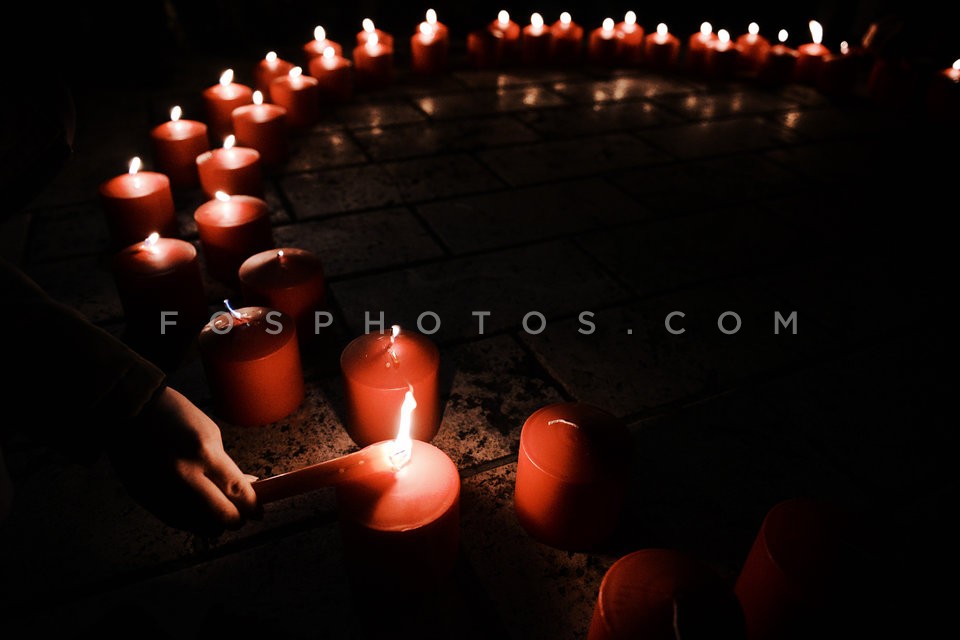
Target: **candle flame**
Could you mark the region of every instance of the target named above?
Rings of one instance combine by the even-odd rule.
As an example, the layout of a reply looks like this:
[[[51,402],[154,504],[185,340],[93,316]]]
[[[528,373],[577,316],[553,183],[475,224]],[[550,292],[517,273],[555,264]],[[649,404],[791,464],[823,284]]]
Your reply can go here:
[[[701,39],[705,39],[709,37],[712,33],[713,29],[711,23],[707,22],[703,22],[700,26]]]
[[[236,319],[243,319],[243,315],[233,309],[229,302],[229,299],[224,299],[224,304],[227,309],[232,316]]]
[[[958,59],[952,64],[952,69],[956,71],[960,71],[960,59]]]
[[[657,35],[661,37],[661,38],[665,38],[668,34],[668,26],[664,23],[659,23],[656,29]]]
[[[397,435],[393,444],[393,451],[388,455],[395,470],[400,470],[409,462],[412,451],[412,439],[410,435],[412,423],[412,412],[417,406],[412,385],[408,385],[400,411],[400,416]]]
[[[271,64],[276,62],[278,58],[278,54],[273,51],[269,51],[265,56],[265,61]]]
[[[225,87],[229,85],[233,82],[234,77],[234,73],[233,69],[226,69],[221,75],[219,79],[219,84]]]
[[[257,90],[253,92],[252,98],[253,104],[258,105],[263,105],[263,95],[261,91]]]
[[[560,20],[561,24],[565,27],[569,26],[572,21],[572,17],[569,12],[563,11],[560,16]]]
[[[544,24],[544,20],[541,14],[535,12],[531,15],[530,22],[531,26],[535,29],[538,30],[542,28]]]
[[[283,249],[281,249],[277,251],[277,256],[280,260],[281,259],[285,256]]]
[[[130,160],[128,172],[131,175],[136,175],[142,167],[142,162],[140,157],[134,157]]]
[[[313,32],[315,41],[322,42],[326,40],[326,33],[324,27],[319,25],[315,27]]]
[[[334,48],[330,46],[326,46],[322,53],[323,58],[327,60],[333,60],[336,56],[336,52]]]
[[[375,32],[375,26],[373,21],[369,18],[365,18],[362,22],[362,28],[366,33],[371,34]]]
[[[368,37],[366,42],[366,46],[368,50],[375,50],[379,42],[379,37],[376,32],[372,32]]]
[[[847,55],[849,52],[849,45],[847,41],[842,41],[840,44],[840,50],[842,55]]]
[[[786,42],[788,38],[788,33],[786,29],[781,29],[778,33],[778,40],[781,44]]]
[[[498,16],[497,20],[501,28],[505,28],[509,26],[510,18],[509,13],[505,10],[501,10],[498,12]]]
[[[759,25],[755,22],[751,22],[748,26],[748,33],[755,36],[759,34]]]
[[[813,44],[821,44],[823,39],[823,27],[817,20],[812,20],[808,22],[812,40]]]
[[[432,36],[435,31],[435,27],[430,24],[426,22],[421,22],[419,26],[419,31],[422,35],[427,36]]]
[[[223,191],[219,190],[215,192],[215,199],[221,202],[230,202],[230,195]]]
[[[637,14],[631,10],[626,12],[624,19],[624,23],[629,26],[635,25],[637,21]]]
[[[230,149],[234,147],[236,143],[236,138],[234,134],[229,134],[224,138],[223,149]]]
[[[302,67],[297,66],[290,69],[289,74],[290,78],[299,78],[303,72]]]
[[[432,26],[436,24],[438,19],[436,11],[431,8],[426,11],[425,19],[428,24]]]
[[[721,45],[725,45],[729,43],[730,39],[730,35],[728,31],[724,29],[720,29],[717,34],[718,40]]]
[[[171,121],[176,122],[180,120],[182,116],[182,110],[180,106],[175,106],[171,109],[170,116]]]
[[[155,232],[151,232],[142,244],[143,249],[152,250],[155,246],[160,238],[159,233]]]
[[[609,32],[613,31],[615,24],[613,18],[605,18],[602,23],[602,30],[605,32]]]

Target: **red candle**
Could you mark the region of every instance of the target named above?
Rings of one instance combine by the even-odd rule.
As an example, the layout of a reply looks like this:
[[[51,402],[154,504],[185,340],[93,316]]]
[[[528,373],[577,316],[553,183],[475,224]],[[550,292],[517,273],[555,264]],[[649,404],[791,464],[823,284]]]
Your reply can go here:
[[[629,474],[630,435],[624,423],[607,412],[589,405],[574,403],[557,403],[540,409],[528,418],[522,427],[514,499],[514,506],[518,520],[530,535],[543,543],[565,550],[584,550],[593,548],[609,539],[619,521]]]
[[[383,88],[391,83],[393,79],[393,49],[379,40],[378,30],[368,34],[364,43],[355,47],[353,55],[357,86],[366,89],[376,89]]]
[[[638,65],[642,62],[644,38],[644,30],[637,22],[637,17],[635,11],[627,11],[622,22],[616,25],[616,30],[619,41],[618,57],[623,64],[630,65]]]
[[[218,190],[230,194],[263,197],[263,181],[259,151],[248,147],[235,147],[236,137],[231,133],[224,140],[223,148],[207,151],[196,158],[201,187],[206,195],[212,198]]]
[[[748,26],[748,32],[739,36],[735,44],[740,54],[740,68],[750,74],[758,72],[765,58],[770,47],[770,42],[765,38],[759,34],[759,25],[755,22],[751,22]]]
[[[232,132],[232,113],[235,108],[251,102],[253,90],[247,86],[234,82],[234,73],[232,69],[227,69],[221,76],[218,84],[209,87],[203,91],[202,95],[207,117],[207,121],[212,139],[219,140]]]
[[[101,204],[114,246],[120,248],[139,242],[155,231],[167,237],[180,237],[169,178],[164,174],[140,170],[141,161],[138,156],[131,160],[128,173],[111,178],[100,185],[99,192]]]
[[[580,56],[583,37],[583,28],[574,22],[569,12],[562,12],[558,21],[553,24],[551,28],[552,37],[551,42],[551,58],[554,63],[563,64],[571,64],[577,62]]]
[[[198,183],[196,157],[210,148],[207,127],[203,122],[181,119],[182,111],[178,105],[171,108],[170,121],[159,125],[152,129],[150,135],[153,143],[154,159],[160,172],[168,176],[174,188],[195,187]]]
[[[511,20],[509,12],[505,10],[499,10],[497,19],[491,22],[488,26],[488,30],[498,36],[501,42],[500,57],[499,63],[503,64],[515,64],[521,59],[521,28],[517,23]]]
[[[323,54],[312,59],[309,64],[310,76],[317,80],[320,103],[339,103],[348,101],[353,95],[353,78],[352,63],[344,57],[338,55],[331,46],[325,50]]]
[[[693,73],[700,74],[705,73],[707,69],[707,58],[710,45],[717,40],[717,36],[713,34],[712,24],[708,22],[702,22],[699,32],[691,35],[688,41],[685,63],[688,70]]]
[[[588,60],[594,64],[606,66],[613,66],[618,60],[619,41],[617,37],[615,21],[611,18],[605,18],[600,28],[595,29],[590,33],[588,45]]]
[[[529,24],[523,28],[521,40],[521,60],[525,65],[534,66],[543,66],[549,62],[552,36],[551,31],[544,26],[544,21],[540,13],[532,13]]]
[[[347,412],[345,426],[352,439],[360,446],[365,446],[391,437],[406,392],[412,385],[417,398],[417,408],[412,417],[412,438],[429,442],[436,434],[440,425],[440,409],[438,387],[439,351],[432,341],[418,333],[400,330],[399,326],[393,326],[391,335],[379,334],[361,335],[349,343],[341,354],[340,363],[344,378]]]
[[[375,34],[376,38],[376,42],[392,51],[394,44],[394,40],[392,35],[377,28],[371,19],[365,18],[362,22],[362,30],[357,33],[356,40],[357,46],[365,45]]]
[[[304,398],[304,382],[294,323],[291,318],[279,311],[262,307],[245,307],[234,311],[226,301],[229,312],[220,312],[205,325],[199,336],[199,346],[202,363],[219,415],[230,423],[242,426],[258,426],[278,421],[295,411]]]
[[[898,111],[904,110],[911,106],[914,99],[918,79],[912,65],[906,59],[894,57],[890,58],[882,57],[877,57],[874,61],[867,79],[866,94],[873,101],[893,110]]]
[[[286,108],[273,104],[264,104],[262,92],[258,90],[253,93],[253,104],[241,106],[234,110],[232,117],[237,142],[243,147],[255,149],[260,155],[260,159],[265,165],[274,166],[281,164],[288,157],[288,135],[286,119]]]
[[[842,41],[840,45],[840,55],[828,54],[824,59],[817,85],[819,91],[825,95],[838,96],[847,96],[852,94],[857,83],[860,65],[859,57],[851,52],[847,41]]]
[[[294,320],[301,345],[311,342],[318,336],[319,330],[316,326],[317,319],[316,312],[323,310],[326,290],[322,263],[319,257],[307,250],[286,247],[278,250],[272,249],[255,254],[246,259],[239,268],[239,277],[245,302],[252,305],[264,306],[282,311]]]
[[[739,51],[731,41],[729,31],[722,29],[717,32],[717,40],[710,45],[707,50],[707,71],[709,76],[716,80],[728,80],[734,77],[737,71],[739,63]]]
[[[342,46],[338,43],[327,38],[325,28],[319,25],[313,31],[314,38],[303,46],[305,62],[309,65],[310,61],[314,58],[322,55],[327,48],[332,48],[337,56],[342,56]]]
[[[680,41],[669,32],[666,24],[660,22],[655,33],[648,34],[645,38],[644,60],[648,67],[658,70],[664,70],[671,69],[676,66],[680,50]]]
[[[124,312],[126,331],[132,338],[131,342],[147,356],[164,355],[167,348],[178,349],[194,338],[207,319],[207,308],[196,249],[191,243],[171,238],[162,238],[155,232],[143,241],[127,247],[117,254],[113,261],[113,274]]]
[[[606,573],[601,584],[587,638],[591,640],[674,640],[681,637],[743,639],[745,634],[744,618],[735,594],[717,573],[697,558],[680,550],[649,548],[635,551],[618,559]]]
[[[960,58],[954,62],[952,66],[937,73],[932,79],[928,90],[927,103],[929,113],[935,120],[948,121],[960,114]]]
[[[797,51],[798,55],[794,72],[794,78],[797,82],[812,85],[817,83],[825,58],[831,52],[822,44],[823,32],[822,24],[812,19],[809,24],[812,42],[800,46]]]
[[[288,74],[274,80],[271,86],[271,96],[276,104],[287,110],[287,122],[290,128],[296,130],[303,130],[317,123],[320,116],[320,98],[319,83],[315,78],[303,75],[301,67],[293,67]]]
[[[499,66],[503,58],[503,41],[501,33],[485,28],[470,32],[467,37],[467,55],[470,66],[476,69],[489,69]]]
[[[259,198],[248,196],[231,196],[218,191],[215,198],[199,206],[194,214],[208,272],[223,283],[235,284],[239,282],[238,269],[249,256],[274,247],[268,204]]]
[[[788,35],[786,29],[781,29],[778,34],[779,43],[771,47],[768,51],[760,68],[758,80],[764,84],[771,85],[784,85],[792,79],[797,58],[797,52],[785,45]]]
[[[430,8],[426,13],[426,19],[418,25],[418,32],[411,37],[411,63],[413,71],[427,75],[439,73],[446,69],[449,46],[448,30],[443,24],[438,22],[436,12]]]
[[[270,93],[270,88],[272,81],[278,77],[286,75],[295,65],[288,61],[279,58],[276,52],[270,51],[266,55],[256,66],[254,70],[255,84],[256,89],[258,90],[268,98],[272,100]]]

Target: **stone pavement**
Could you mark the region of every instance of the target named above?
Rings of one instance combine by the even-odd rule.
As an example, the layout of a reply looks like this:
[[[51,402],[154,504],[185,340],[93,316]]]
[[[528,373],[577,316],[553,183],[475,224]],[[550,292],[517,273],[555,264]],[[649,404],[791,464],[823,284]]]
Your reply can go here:
[[[877,560],[883,592],[909,612],[916,597],[929,610],[938,599],[920,586],[941,557],[936,543],[949,539],[943,510],[957,483],[943,452],[956,441],[941,402],[948,394],[942,363],[950,318],[943,310],[951,246],[944,226],[956,207],[940,212],[936,197],[955,196],[956,136],[914,113],[893,113],[860,98],[833,102],[802,86],[767,92],[747,83],[709,84],[688,77],[579,68],[565,70],[457,71],[431,82],[404,76],[388,91],[358,96],[299,139],[288,164],[267,182],[277,244],[309,248],[324,259],[335,322],[321,349],[307,356],[308,396],[298,412],[271,426],[245,430],[222,422],[226,449],[246,472],[265,477],[355,450],[340,423],[339,351],[363,330],[364,310],[411,329],[423,310],[439,314],[445,405],[437,444],[462,472],[462,550],[456,574],[439,592],[403,611],[373,611],[349,585],[332,492],[320,491],[268,506],[264,520],[216,539],[201,539],[165,527],[126,496],[104,460],[83,467],[28,448],[7,452],[20,491],[15,512],[0,529],[1,611],[37,630],[140,630],[149,637],[189,637],[236,632],[274,637],[368,638],[416,632],[420,637],[584,638],[602,575],[621,554],[646,546],[677,547],[699,555],[732,584],[766,510],[781,499],[801,495],[825,498],[874,517],[876,538],[863,542]],[[228,65],[244,68],[238,61],[202,60],[167,87],[80,94],[77,152],[54,185],[5,229],[5,251],[54,296],[119,336],[124,321],[107,265],[107,238],[95,188],[138,154],[149,158],[147,133],[178,102],[188,117],[200,117],[199,93]],[[594,553],[565,553],[532,541],[514,520],[512,495],[520,428],[534,409],[558,400],[580,400],[605,408],[628,421],[636,450],[631,499],[618,539]],[[208,388],[195,354],[171,374],[171,384],[208,409]],[[177,194],[183,234],[196,242],[192,216],[201,195]],[[774,332],[774,313],[798,313],[798,333]],[[725,310],[740,314],[742,330],[725,336],[715,324]],[[533,336],[520,325],[529,310],[545,315],[548,329]],[[664,317],[682,310],[684,335],[667,334]],[[232,292],[207,281],[211,309]],[[594,334],[578,334],[583,311],[593,312]],[[481,335],[471,311],[491,311]],[[934,159],[948,152],[952,166]]]

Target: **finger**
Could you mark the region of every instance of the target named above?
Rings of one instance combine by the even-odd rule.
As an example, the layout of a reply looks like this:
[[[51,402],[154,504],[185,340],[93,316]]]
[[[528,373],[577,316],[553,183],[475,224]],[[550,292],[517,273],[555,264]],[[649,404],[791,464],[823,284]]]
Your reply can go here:
[[[257,496],[247,475],[243,473],[232,459],[224,451],[219,454],[212,456],[208,459],[205,473],[208,477],[245,517],[258,518],[260,514],[260,507]]]
[[[198,468],[194,473],[185,474],[185,480],[195,491],[198,496],[203,499],[208,512],[225,527],[235,529],[242,525],[245,518],[237,507],[213,480],[208,477]]]

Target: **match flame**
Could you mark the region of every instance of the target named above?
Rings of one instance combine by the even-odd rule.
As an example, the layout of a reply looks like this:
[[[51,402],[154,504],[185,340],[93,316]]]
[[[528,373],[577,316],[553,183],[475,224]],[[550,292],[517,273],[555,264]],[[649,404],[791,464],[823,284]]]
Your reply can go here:
[[[497,20],[501,28],[508,28],[510,21],[510,17],[509,13],[505,10],[499,10]]]
[[[227,309],[232,316],[236,319],[243,319],[243,315],[233,309],[229,302],[229,299],[224,299],[224,304]]]
[[[729,43],[730,39],[730,35],[728,31],[724,29],[720,29],[717,34],[718,40],[721,45],[725,45]]]
[[[319,25],[315,27],[313,32],[315,41],[322,42],[326,40],[326,33],[324,27]]]
[[[180,106],[175,106],[171,109],[170,116],[170,121],[176,122],[180,120],[182,116],[182,110]]]
[[[819,22],[815,20],[811,20],[809,23],[809,29],[811,34],[812,42],[815,44],[821,44],[823,39],[823,27]]]
[[[234,73],[233,69],[226,69],[221,75],[219,79],[219,84],[225,87],[233,83],[234,77]]]
[[[544,25],[544,20],[541,14],[535,12],[531,15],[530,22],[531,26],[536,30],[542,29]]]
[[[371,34],[375,32],[375,26],[372,20],[368,18],[364,18],[362,22],[362,28],[366,33]]]
[[[656,29],[657,35],[661,38],[665,38],[668,34],[668,26],[664,23],[659,23]]]
[[[334,48],[330,46],[324,48],[322,54],[323,58],[331,62],[336,56],[336,52]]]
[[[142,244],[142,248],[149,250],[153,250],[160,237],[158,232],[151,232]]]
[[[263,95],[261,91],[257,90],[253,92],[252,98],[253,104],[258,105],[263,105]]]
[[[755,36],[759,34],[759,25],[755,22],[751,22],[748,26],[748,34]]]
[[[438,19],[436,11],[431,8],[426,11],[425,19],[428,24],[432,26],[436,25]]]
[[[228,150],[233,148],[236,143],[236,138],[234,134],[228,134],[224,139],[223,148]]]
[[[615,24],[613,18],[605,18],[602,23],[602,30],[605,32],[613,32]]]
[[[272,65],[276,62],[278,58],[278,54],[273,51],[269,51],[265,56],[266,62]]]
[[[700,27],[701,39],[705,40],[712,34],[713,28],[711,23],[707,22],[703,22]],[[659,27],[658,30],[659,33]]]
[[[430,24],[426,22],[421,22],[419,26],[419,31],[422,35],[427,36],[432,36],[435,32],[435,27]]]
[[[412,425],[412,412],[417,406],[412,385],[408,385],[400,411],[400,416],[397,435],[393,442],[393,451],[388,455],[395,470],[400,470],[410,461],[412,450],[412,439],[410,434]]]
[[[788,38],[788,31],[785,29],[781,29],[778,33],[778,40],[781,44],[785,43]]]
[[[849,52],[849,45],[847,41],[842,41],[840,44],[840,50],[842,55],[847,55]]]
[[[134,157],[130,160],[128,172],[131,175],[136,175],[140,170],[142,166],[142,162],[140,157]]]
[[[960,71],[960,59],[958,59],[952,64],[952,69],[956,71]]]
[[[631,11],[627,11],[624,17],[624,23],[628,26],[634,26],[637,21],[637,16],[634,11],[630,10]]]
[[[565,28],[569,26],[572,21],[571,13],[565,11],[561,13],[560,18],[561,25]]]
[[[230,202],[230,195],[223,191],[219,190],[215,192],[215,199],[221,202]]]

